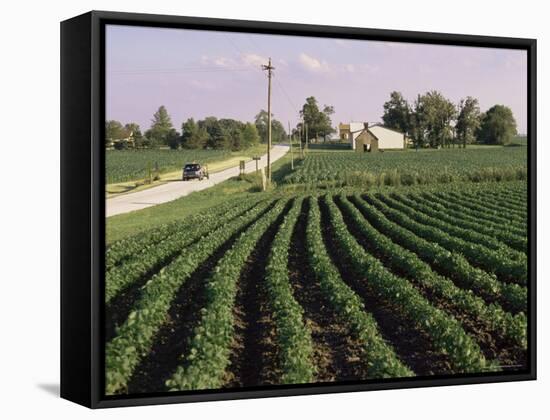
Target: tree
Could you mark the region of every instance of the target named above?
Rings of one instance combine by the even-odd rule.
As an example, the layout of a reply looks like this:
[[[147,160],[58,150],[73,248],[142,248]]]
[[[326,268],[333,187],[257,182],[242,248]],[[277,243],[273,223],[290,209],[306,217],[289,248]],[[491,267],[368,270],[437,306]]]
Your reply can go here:
[[[382,118],[384,125],[389,128],[398,130],[406,134],[410,135],[411,125],[411,111],[408,102],[405,100],[400,92],[394,91],[390,95],[390,100],[384,103],[383,107],[384,109],[384,114]]]
[[[126,137],[124,128],[122,124],[118,121],[114,120],[108,120],[105,124],[105,134],[106,142],[110,143],[120,139]]]
[[[159,143],[155,137],[151,129],[150,129],[145,132],[141,142],[140,143],[142,148],[158,148],[159,144]]]
[[[315,97],[312,96],[307,98],[305,103],[300,111],[300,115],[307,126],[308,132],[308,137],[312,139],[316,139],[321,136],[325,136],[334,132],[330,116],[334,113],[334,107],[332,106],[325,105],[321,111],[319,108],[318,103]]]
[[[189,118],[187,121],[182,124],[181,144],[183,148],[190,149],[201,149],[205,148],[208,140],[208,133],[205,128],[200,128],[193,118]]]
[[[255,125],[260,137],[261,142],[267,143],[268,137],[268,116],[267,111],[262,109],[255,117]],[[283,125],[277,120],[273,118],[273,114],[271,121],[272,127],[272,144],[283,142],[286,138],[286,132]]]
[[[420,105],[419,101],[420,95],[414,104],[414,108],[411,108],[411,112],[409,115],[409,120],[408,124],[409,130],[409,135],[416,149],[425,145],[425,125],[423,120],[419,109]]]
[[[426,140],[431,147],[449,147],[453,138],[453,128],[450,123],[456,118],[456,109],[453,103],[448,100],[440,93],[436,91],[431,91],[419,97],[415,105],[416,120],[420,133],[416,133],[422,137],[422,141]]]
[[[484,115],[480,124],[479,139],[486,144],[508,144],[517,133],[517,125],[511,109],[503,105],[493,105]]]
[[[225,143],[223,146],[224,149],[230,149],[234,151],[241,150],[243,147],[243,143],[242,132],[244,129],[244,123],[233,119],[224,118],[226,119],[220,119],[219,123],[224,133],[224,137]]]
[[[243,130],[242,134],[243,140],[243,144],[244,148],[252,147],[258,144],[260,140],[259,134],[255,124],[250,123],[246,123]]]
[[[127,138],[131,141],[126,146],[137,147],[142,147],[142,138],[143,136],[141,132],[140,127],[137,123],[128,123],[124,125],[125,138]]]
[[[124,129],[124,130],[127,137],[131,136],[135,139],[142,136],[141,129],[140,131],[140,126],[136,123],[129,123],[125,124]]]
[[[467,144],[475,143],[476,138],[476,134],[480,126],[480,110],[478,100],[469,96],[467,98],[461,100],[458,109],[458,115],[455,129],[456,131],[457,141],[465,148]]]
[[[158,110],[154,113],[150,130],[150,136],[156,143],[161,144],[167,144],[167,137],[173,128],[172,122],[170,117],[164,105],[161,105]]]
[[[166,138],[166,142],[171,149],[176,150],[180,148],[181,144],[181,138],[179,134],[176,130],[176,129],[173,128],[167,133]]]
[[[199,121],[199,127],[204,129],[208,134],[208,138],[205,146],[215,149],[223,149],[228,147],[230,143],[219,121],[216,117],[211,116],[206,118],[203,120]]]

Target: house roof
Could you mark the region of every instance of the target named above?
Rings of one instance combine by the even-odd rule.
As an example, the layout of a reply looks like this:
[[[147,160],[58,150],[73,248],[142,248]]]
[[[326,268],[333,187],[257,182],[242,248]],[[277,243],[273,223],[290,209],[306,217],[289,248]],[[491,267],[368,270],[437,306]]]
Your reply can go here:
[[[369,129],[375,127],[380,127],[390,131],[392,131],[403,135],[404,133],[400,131],[386,126],[381,123],[369,123]],[[357,124],[360,122],[352,121],[350,123],[344,124],[340,123],[340,125],[345,125],[351,128],[352,123],[353,124]],[[350,131],[351,133],[355,133],[360,132],[364,130],[364,126],[359,129],[354,131]],[[364,125],[366,123],[359,123]]]

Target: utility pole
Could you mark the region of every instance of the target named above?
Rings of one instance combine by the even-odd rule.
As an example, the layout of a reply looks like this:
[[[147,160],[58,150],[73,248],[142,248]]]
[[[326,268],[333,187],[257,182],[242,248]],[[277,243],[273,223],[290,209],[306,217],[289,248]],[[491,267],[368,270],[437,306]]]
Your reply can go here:
[[[271,59],[270,57],[267,65],[262,65],[262,70],[267,70],[268,74],[268,107],[267,111],[268,115],[268,132],[267,155],[267,183],[270,184],[271,182],[271,159],[270,155],[271,147],[271,138],[272,134],[271,119],[271,84],[272,72],[275,68],[271,64]]]
[[[308,151],[308,126],[306,122],[305,127],[305,150]]]
[[[291,164],[291,169],[294,170],[293,156],[292,141],[293,140],[291,134],[290,122],[288,122],[288,135],[290,146]]]
[[[303,148],[302,144],[304,129],[304,122],[302,117],[302,123],[300,126],[300,136],[299,140],[300,150],[300,157],[303,161],[304,156],[303,152]]]

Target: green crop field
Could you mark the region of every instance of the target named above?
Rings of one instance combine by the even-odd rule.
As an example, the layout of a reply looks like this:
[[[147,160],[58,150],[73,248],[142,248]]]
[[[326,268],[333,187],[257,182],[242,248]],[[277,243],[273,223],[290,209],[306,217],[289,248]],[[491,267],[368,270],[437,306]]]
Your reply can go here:
[[[497,147],[489,153],[463,151],[384,153],[377,156],[313,153],[290,175],[287,163],[281,165],[280,187],[270,191],[228,197],[197,213],[176,219],[178,211],[185,211],[190,196],[159,207],[159,212],[169,208],[173,219],[111,243],[106,252],[106,393],[115,394],[240,387],[267,384],[286,384],[520,370],[527,360],[527,193],[525,181],[463,182],[472,171],[490,167],[525,168],[525,151]],[[329,181],[341,184],[341,172],[366,170],[378,173],[391,169],[438,175],[446,169],[457,182],[395,187],[348,187],[296,192],[287,183]],[[149,209],[145,221],[154,218],[154,210]]]
[[[208,163],[230,157],[230,152],[223,150],[179,150],[159,149],[157,150],[110,150],[106,151],[106,172],[107,184],[142,179],[147,177],[149,169],[153,172],[157,166],[160,174],[181,169],[185,163],[195,161],[203,163]]]
[[[525,180],[527,175],[527,147],[488,147],[480,149],[473,148],[461,149],[427,150],[388,151],[381,153],[365,153],[359,154],[352,151],[335,153],[317,151],[308,153],[304,161],[297,166],[297,170],[285,178],[286,184],[307,184],[315,186],[357,186],[368,187],[378,185],[412,185],[438,183],[448,183],[458,181],[470,181],[477,182],[486,181]]]
[[[265,145],[260,145],[243,151],[233,152],[226,150],[173,150],[167,149],[121,150],[106,150],[106,183],[110,184],[144,179],[149,176],[149,171],[160,174],[181,170],[185,163],[196,162],[207,164],[220,161],[234,157],[251,157],[256,155],[265,153]]]

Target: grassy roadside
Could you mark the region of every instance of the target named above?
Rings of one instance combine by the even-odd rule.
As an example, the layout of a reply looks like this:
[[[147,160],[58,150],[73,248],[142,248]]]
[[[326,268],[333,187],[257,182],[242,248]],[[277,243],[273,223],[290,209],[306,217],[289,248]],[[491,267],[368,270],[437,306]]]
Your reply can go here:
[[[106,218],[106,243],[108,244],[126,237],[165,223],[183,219],[200,211],[204,211],[229,199],[244,198],[251,194],[263,194],[258,191],[261,180],[254,174],[248,174],[241,178],[235,177],[202,191],[197,191],[179,199],[166,203],[132,212]],[[281,182],[285,175],[290,172],[290,157],[288,153],[273,163],[273,179],[275,183]]]
[[[108,199],[119,195],[136,192],[158,186],[167,182],[180,180],[182,168],[178,168],[159,174],[159,179],[152,182],[144,179],[138,179],[129,181],[107,184],[106,187],[106,195]],[[229,158],[208,163],[207,166],[210,173],[215,173],[238,165],[240,160],[250,161],[253,156],[261,155],[265,154],[266,145],[261,144],[251,148],[237,152],[232,152]]]

